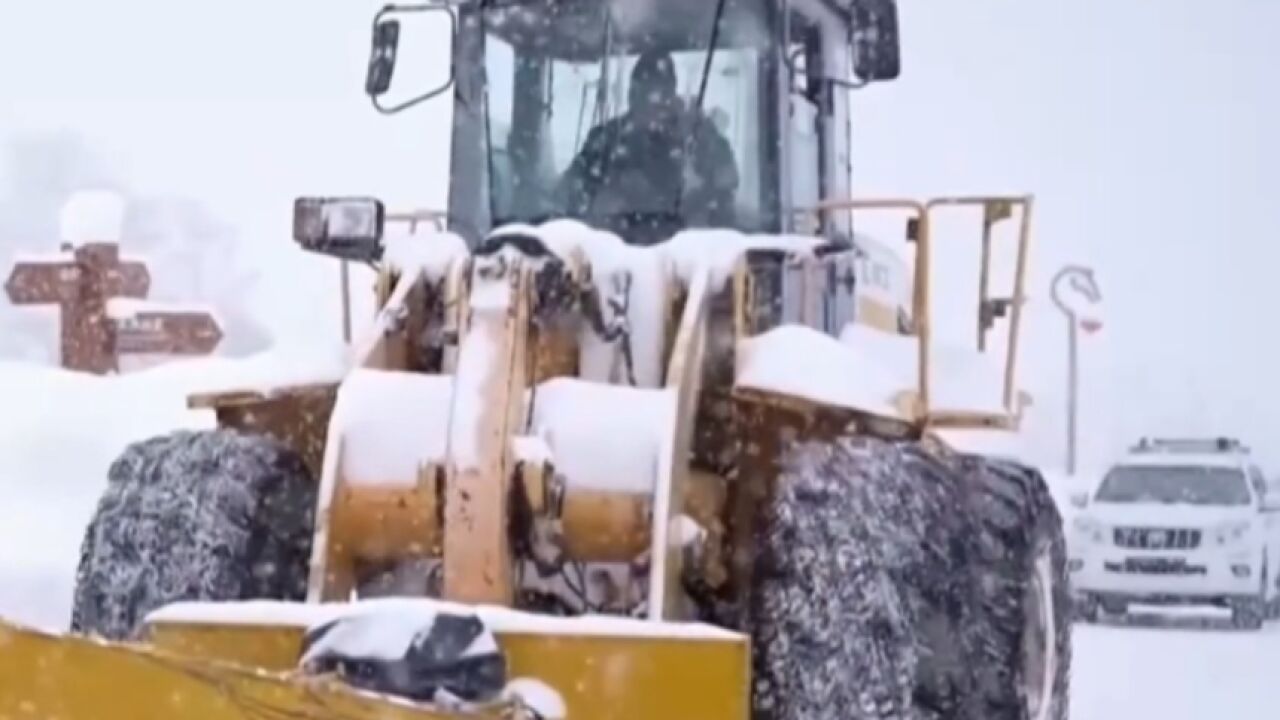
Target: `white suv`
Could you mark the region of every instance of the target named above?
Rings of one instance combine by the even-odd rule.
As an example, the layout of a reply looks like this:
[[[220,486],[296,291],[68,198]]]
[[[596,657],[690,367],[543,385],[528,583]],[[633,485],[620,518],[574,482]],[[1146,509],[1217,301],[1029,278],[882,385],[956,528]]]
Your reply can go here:
[[[1131,602],[1147,604],[1212,604],[1230,608],[1235,625],[1255,630],[1280,611],[1278,588],[1280,497],[1268,492],[1266,479],[1248,451],[1235,440],[1225,438],[1206,440],[1142,440],[1123,460],[1112,467],[1092,495],[1072,498],[1079,511],[1073,522],[1069,538],[1071,584],[1081,618],[1095,621],[1101,612],[1123,614]]]

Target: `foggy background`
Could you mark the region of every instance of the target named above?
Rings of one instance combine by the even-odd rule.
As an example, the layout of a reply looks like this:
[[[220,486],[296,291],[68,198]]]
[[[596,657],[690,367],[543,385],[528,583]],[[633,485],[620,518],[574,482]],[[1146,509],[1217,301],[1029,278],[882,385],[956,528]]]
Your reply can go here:
[[[1280,112],[1271,76],[1280,56],[1269,40],[1280,23],[1280,5],[1266,0],[1234,0],[1230,3],[967,0],[963,3],[902,0],[903,78],[854,93],[854,188],[864,196],[1028,192],[1036,194],[1028,324],[1021,346],[1020,384],[1036,398],[1028,431],[1041,462],[1061,463],[1065,364],[1064,322],[1048,300],[1048,278],[1065,261],[1093,265],[1103,292],[1103,331],[1083,342],[1081,450],[1086,464],[1104,463],[1141,433],[1237,434],[1274,462],[1271,439],[1280,417],[1272,399],[1271,278],[1277,265],[1274,210]],[[442,207],[447,176],[449,107],[444,98],[390,119],[374,112],[362,91],[371,19],[380,2],[316,3],[293,0],[175,3],[156,0],[65,0],[60,3],[0,3],[0,267],[6,275],[14,253],[57,249],[57,211],[68,193],[83,187],[117,187],[131,199],[124,250],[152,258],[153,297],[214,302],[228,327],[223,352],[250,353],[272,344],[338,337],[337,264],[296,250],[290,239],[291,200],[301,194],[375,194],[396,209]],[[0,358],[49,362],[55,330],[48,316],[0,303]],[[940,297],[956,338],[970,339],[972,295]],[[972,274],[976,255],[960,255],[959,241],[938,259],[939,294],[947,275]],[[358,276],[355,292],[365,296],[367,276]]]

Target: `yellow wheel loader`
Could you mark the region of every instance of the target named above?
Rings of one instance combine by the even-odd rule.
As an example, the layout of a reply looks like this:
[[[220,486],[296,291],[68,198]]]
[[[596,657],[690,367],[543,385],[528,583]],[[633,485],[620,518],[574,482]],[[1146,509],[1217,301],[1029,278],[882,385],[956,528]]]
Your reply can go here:
[[[115,463],[83,544],[70,631],[60,636],[0,623],[0,718],[570,718],[576,720],[910,718],[1065,720],[1071,647],[1062,522],[1039,472],[1010,458],[971,452],[957,438],[1016,435],[1026,402],[1015,377],[1032,207],[1031,197],[950,197],[925,201],[850,199],[849,111],[855,89],[899,75],[897,14],[892,0],[458,0],[385,8],[376,16],[366,91],[385,114],[453,98],[448,206],[435,212],[389,212],[377,199],[302,197],[294,206],[294,239],[305,250],[324,254],[376,269],[377,317],[350,344],[350,367],[328,381],[190,397],[218,417],[217,431],[174,433],[132,444]],[[931,279],[971,271],[932,262],[936,212],[960,206],[982,215],[975,347],[945,347],[931,321]],[[405,22],[431,16],[448,28],[449,81],[392,101]],[[903,239],[875,241],[860,229],[862,218],[889,212],[907,220]],[[1012,259],[1013,285],[1006,297],[991,291],[994,257]],[[1008,332],[1000,352],[987,338],[999,326]]]

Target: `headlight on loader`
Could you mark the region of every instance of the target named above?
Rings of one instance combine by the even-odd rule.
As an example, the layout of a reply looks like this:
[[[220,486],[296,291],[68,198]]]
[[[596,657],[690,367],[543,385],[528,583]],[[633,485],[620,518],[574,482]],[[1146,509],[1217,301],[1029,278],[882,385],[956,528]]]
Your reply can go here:
[[[324,198],[305,197],[294,200],[293,231],[295,241],[306,250],[339,258],[361,262],[374,262],[382,258],[383,251],[382,238],[385,219],[384,205],[378,200],[371,198]]]

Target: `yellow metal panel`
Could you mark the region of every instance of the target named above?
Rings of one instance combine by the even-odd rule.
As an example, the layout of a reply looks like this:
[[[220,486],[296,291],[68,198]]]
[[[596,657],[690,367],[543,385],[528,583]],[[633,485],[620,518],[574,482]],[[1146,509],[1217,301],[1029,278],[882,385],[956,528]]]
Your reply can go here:
[[[750,715],[750,663],[748,641],[603,637],[528,635],[503,635],[498,640],[510,659],[511,675],[536,677],[557,689],[565,698],[569,719],[614,720],[642,720],[692,718],[703,720],[744,720]]]
[[[893,334],[899,334],[899,319],[898,308],[878,301],[873,298],[864,296],[857,299],[857,312],[855,321],[885,332]]]
[[[710,720],[747,718],[749,711],[749,646],[747,640],[556,635],[500,633],[497,640],[508,658],[510,677],[535,677],[557,689],[564,697],[570,718],[609,718],[613,720],[649,720],[667,717],[686,717]],[[214,625],[168,623],[151,625],[151,643],[176,653],[280,670],[294,667],[301,651],[302,629],[298,627]]]
[[[77,637],[54,636],[0,624],[0,719],[81,720],[223,720],[251,718],[329,718],[395,720],[443,720],[460,716],[433,712],[369,694],[357,693],[330,679],[290,677],[237,666],[213,663],[145,647],[97,642]],[[485,714],[466,717],[484,720],[501,716]]]
[[[186,656],[220,661],[272,671],[289,671],[296,667],[301,651],[303,628],[276,626],[253,626],[226,624],[196,624],[156,623],[148,626],[148,644],[162,650]]]
[[[183,718],[240,717],[221,690],[270,698],[275,706],[296,713],[313,707],[317,699],[283,679],[299,658],[303,631],[301,627],[171,623],[151,624],[148,647],[134,647],[96,643],[73,637],[59,638],[0,627],[0,720],[22,717],[24,687],[36,684],[27,699],[42,711],[33,717],[58,717],[62,720],[173,717],[170,695],[185,697],[197,710],[181,712]],[[499,633],[498,640],[508,659],[510,677],[536,677],[561,692],[571,719],[650,720],[654,718],[696,718],[700,720],[743,720],[749,716],[750,647],[745,636],[742,640]],[[337,696],[352,709],[342,717],[433,718],[442,716],[396,708],[394,714],[374,715],[364,711],[366,705],[341,688],[330,688],[323,699],[332,703]],[[104,714],[95,711],[118,696],[132,699]],[[163,706],[164,712],[146,711],[136,697]]]

